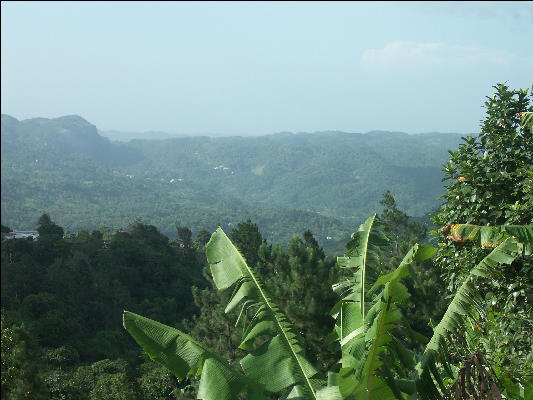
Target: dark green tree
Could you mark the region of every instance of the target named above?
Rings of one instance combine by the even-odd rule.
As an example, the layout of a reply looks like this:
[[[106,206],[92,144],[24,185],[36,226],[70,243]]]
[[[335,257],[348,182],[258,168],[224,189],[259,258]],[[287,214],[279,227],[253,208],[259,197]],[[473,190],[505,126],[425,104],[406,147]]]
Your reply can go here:
[[[306,352],[319,363],[318,367],[323,371],[336,361],[335,352],[328,349],[323,340],[332,328],[334,320],[327,314],[335,303],[335,296],[330,287],[337,278],[338,269],[334,268],[336,260],[327,258],[310,231],[306,233],[306,243],[296,236],[288,245],[285,253],[279,244],[273,247],[263,241],[257,226],[249,220],[238,225],[238,229],[231,232],[242,241],[248,236],[254,240],[253,245],[239,243],[247,252],[249,258],[256,261],[254,269],[276,299],[279,305],[295,323],[300,332],[306,339]],[[231,362],[235,362],[245,354],[238,348],[241,339],[242,327],[236,327],[234,322],[237,317],[237,310],[227,314],[223,311],[231,296],[231,291],[217,291],[207,267],[204,271],[204,276],[211,282],[212,288],[201,290],[193,287],[193,294],[196,306],[200,309],[200,314],[189,321],[184,321],[185,329]]]
[[[191,247],[192,245],[192,233],[190,229],[188,227],[184,226],[175,226],[178,231],[179,242],[186,247]]]
[[[433,260],[429,259],[421,263],[416,262],[409,265],[410,275],[406,277],[404,282],[411,295],[410,301],[405,306],[404,311],[407,320],[414,330],[429,337],[433,334],[430,324],[440,320],[444,312],[447,303],[445,299],[445,284],[441,277],[439,268],[434,264]],[[423,243],[428,241],[426,226],[410,217],[403,211],[399,209],[391,192],[387,190],[384,194],[380,203],[384,208],[378,218],[384,225],[391,240],[387,251],[380,253],[381,260],[386,270],[393,267],[401,261],[401,255],[406,253],[415,243]],[[419,347],[420,343],[410,342],[412,346]]]
[[[53,222],[48,214],[43,214],[38,221],[38,226],[37,230],[40,236],[51,235],[59,237],[63,236],[64,232],[63,228]]]
[[[75,364],[79,361],[79,355],[75,348],[68,346],[63,346],[56,348],[47,350],[45,356],[46,360],[55,365],[60,369],[63,367],[68,366]]]
[[[168,400],[195,399],[192,395],[195,391],[188,381],[180,382],[169,370],[158,363],[150,359],[146,353],[143,353],[144,362],[139,367],[140,377],[138,380],[142,399],[159,400]]]
[[[317,241],[310,230],[306,230],[303,234],[303,239],[306,246],[307,247],[314,249],[317,254],[317,256],[324,260],[325,256],[324,250],[319,246],[319,245]]]
[[[18,326],[8,324],[2,310],[1,321],[1,398],[8,400],[21,400],[25,399],[30,400],[34,399],[37,400],[46,398],[46,394],[44,386],[38,375],[39,371],[36,354],[35,341],[23,325]]]
[[[264,240],[256,224],[252,223],[250,219],[248,219],[238,224],[238,226],[231,231],[230,236],[233,243],[237,246],[249,265],[255,267],[258,261],[258,252],[260,247]]]
[[[406,213],[398,209],[395,199],[389,189],[383,195],[380,203],[384,208],[380,215],[380,219],[384,222],[392,233],[397,237],[406,230],[407,226],[408,226],[409,218]]]
[[[273,253],[270,257],[273,261],[273,267],[265,281],[265,285],[276,299],[277,303],[291,320],[304,338],[306,354],[310,359],[317,360],[316,368],[325,371],[337,361],[337,355],[326,346],[324,339],[333,328],[334,321],[328,314],[337,300],[331,288],[338,278],[338,268],[335,268],[336,260],[325,256],[323,251],[310,231],[306,231],[305,243],[298,237],[293,238],[287,246],[286,252],[282,251],[280,246],[275,246]]]
[[[83,232],[63,238],[59,229],[45,229],[55,225],[45,216],[41,221],[45,233],[36,241],[24,239],[3,240],[1,244],[1,279],[2,313],[15,323],[2,330],[3,360],[15,360],[14,354],[30,357],[31,363],[16,362],[14,372],[18,371],[16,376],[2,373],[8,379],[2,387],[8,398],[18,398],[28,391],[30,366],[39,373],[43,396],[52,399],[131,398],[142,392],[136,380],[143,372],[124,372],[80,366],[107,358],[124,359],[132,369],[138,362],[139,351],[132,339],[121,328],[120,312],[128,307],[167,322],[191,316],[196,310],[190,291],[192,284],[202,288],[207,284],[201,275],[202,263],[193,248],[175,248],[170,241],[153,226],[138,223],[131,226],[129,231],[117,232],[105,239],[99,231]],[[12,358],[6,345],[10,343],[7,333],[16,331],[23,322],[31,344],[30,348],[19,334]],[[191,258],[181,250],[192,252]],[[31,394],[26,398],[40,398]]]
[[[51,263],[57,257],[65,256],[68,252],[68,248],[63,240],[64,231],[63,228],[53,222],[48,214],[44,214],[39,218],[37,231],[39,232],[39,239],[35,248],[36,254],[41,263],[47,265]]]
[[[205,246],[208,242],[211,236],[211,233],[205,230],[200,230],[196,235],[193,243],[193,247],[195,248],[197,252],[204,254],[205,252]]]

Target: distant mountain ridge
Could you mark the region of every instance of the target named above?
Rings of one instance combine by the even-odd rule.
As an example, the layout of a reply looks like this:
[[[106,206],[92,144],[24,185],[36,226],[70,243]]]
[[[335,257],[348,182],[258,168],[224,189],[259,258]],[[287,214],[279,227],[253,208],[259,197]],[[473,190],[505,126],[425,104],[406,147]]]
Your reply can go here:
[[[284,136],[304,134],[322,135],[335,134],[351,134],[374,135],[382,135],[380,136],[392,135],[396,136],[401,135],[462,135],[457,133],[428,132],[426,133],[409,133],[398,131],[388,131],[376,130],[363,133],[352,133],[341,131],[326,131],[304,132],[290,132],[286,131],[260,135],[258,134],[243,135],[233,134],[197,134],[173,133],[162,131],[152,131],[136,132],[112,130],[99,130],[98,133],[102,136],[114,141],[127,142],[134,140],[163,140],[175,138],[198,137],[220,138],[225,137],[250,137],[273,136]]]
[[[152,140],[161,140],[178,137],[186,137],[190,135],[174,133],[169,133],[161,131],[130,132],[121,131],[113,130],[99,130],[98,133],[102,136],[114,141],[126,142],[137,139]]]
[[[323,245],[326,235],[341,243],[366,216],[381,209],[379,201],[384,191],[390,189],[401,207],[413,216],[422,216],[438,205],[438,198],[443,191],[441,169],[448,156],[447,150],[458,147],[461,135],[432,133],[411,135],[391,132],[349,133],[336,131],[307,133],[286,133],[249,137],[175,137],[162,140],[137,139],[126,143],[115,142],[101,136],[95,126],[79,116],[67,116],[53,119],[35,118],[20,121],[4,113],[1,119],[2,183],[2,223],[17,229],[32,229],[40,214],[48,211],[57,222],[72,229],[94,229],[100,225],[123,226],[139,216],[172,237],[177,224],[187,225],[194,229],[215,229],[217,222],[228,228],[248,217],[257,222],[267,238],[284,243],[294,234],[301,234],[306,227],[313,230]]]
[[[56,154],[56,156],[67,157],[74,155],[82,156],[111,165],[122,164],[127,164],[138,161],[142,158],[142,154],[121,144],[113,143],[98,134],[96,127],[78,115],[70,115],[52,119],[42,118],[33,118],[20,121],[9,115],[1,114],[2,157],[7,156],[12,152],[23,154],[27,156],[37,156],[44,151]]]

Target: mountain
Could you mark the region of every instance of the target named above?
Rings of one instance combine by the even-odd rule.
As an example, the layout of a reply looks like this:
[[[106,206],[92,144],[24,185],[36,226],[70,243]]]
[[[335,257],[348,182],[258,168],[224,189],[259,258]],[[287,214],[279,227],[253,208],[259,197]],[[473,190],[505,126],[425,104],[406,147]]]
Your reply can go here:
[[[284,133],[254,137],[184,137],[161,140],[133,140],[127,143],[114,142],[101,136],[95,126],[78,116],[68,116],[54,119],[36,118],[20,121],[8,115],[1,115],[1,192],[2,224],[18,229],[33,229],[40,214],[48,212],[57,223],[72,230],[94,229],[100,226],[124,227],[137,218],[154,225],[171,237],[176,237],[176,225],[188,226],[195,232],[201,229],[214,230],[219,223],[228,230],[245,219],[251,218],[270,241],[282,243],[309,228],[326,249],[342,251],[341,245],[364,218],[381,209],[379,201],[386,190],[390,189],[401,207],[412,215],[421,217],[438,205],[438,198],[443,192],[441,166],[448,156],[447,149],[456,149],[460,139],[458,134],[427,134],[409,135],[401,133],[373,132],[367,134],[338,132]]]
[[[13,157],[38,158],[42,154],[58,159],[75,157],[93,160],[109,165],[125,165],[140,161],[142,157],[142,153],[130,147],[126,147],[121,144],[114,143],[98,134],[96,127],[79,116],[71,115],[53,119],[41,118],[34,118],[20,121],[8,115],[2,114],[1,119],[2,157]]]

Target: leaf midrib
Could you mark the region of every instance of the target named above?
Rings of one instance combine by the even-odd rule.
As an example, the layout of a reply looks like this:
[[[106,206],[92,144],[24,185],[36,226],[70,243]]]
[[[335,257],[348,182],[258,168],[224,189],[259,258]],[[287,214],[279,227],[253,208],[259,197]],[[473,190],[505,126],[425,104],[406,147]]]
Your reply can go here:
[[[363,258],[361,270],[361,293],[360,295],[361,311],[364,322],[365,314],[365,288],[366,266],[366,261],[367,257],[368,245],[370,234],[376,215],[375,213],[371,219],[370,223],[366,232],[366,236],[364,245]]]
[[[268,299],[252,271],[238,250],[234,245],[228,238],[228,240],[236,251],[245,266],[248,273],[252,279],[260,294],[263,301],[267,306],[274,318],[279,331],[281,331],[283,338],[287,344],[290,350],[293,357],[296,361],[312,394],[314,399],[316,399],[316,395],[310,382],[301,363],[297,354],[290,343],[289,339],[278,318],[277,313],[273,309]],[[221,230],[222,233],[227,237],[227,235]]]

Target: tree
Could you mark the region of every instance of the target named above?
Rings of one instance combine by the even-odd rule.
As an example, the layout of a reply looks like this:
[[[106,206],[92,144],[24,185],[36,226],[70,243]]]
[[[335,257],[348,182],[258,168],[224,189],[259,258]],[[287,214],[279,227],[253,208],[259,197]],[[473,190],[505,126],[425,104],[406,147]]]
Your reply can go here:
[[[126,360],[132,366],[136,366],[140,351],[134,342],[120,326],[120,312],[127,308],[167,323],[189,317],[197,311],[190,290],[192,284],[202,288],[207,284],[201,275],[203,263],[197,259],[195,249],[181,249],[181,253],[153,226],[139,223],[131,226],[129,232],[118,232],[105,240],[99,231],[87,232],[64,238],[56,234],[45,234],[36,241],[24,239],[3,240],[1,244],[1,279],[2,315],[14,321],[7,326],[3,322],[2,359],[6,370],[10,368],[13,374],[1,372],[4,380],[2,398],[22,398],[29,391],[28,398],[38,398],[39,394],[32,389],[33,372],[44,398],[55,400],[68,398],[86,400],[98,383],[92,398],[122,398],[140,387],[131,372],[126,376],[117,376],[103,368],[91,372],[84,369],[77,373],[78,367],[106,358]],[[9,336],[15,338],[16,346],[6,347],[10,342]],[[119,385],[115,393],[107,386],[111,384]],[[40,221],[46,226],[54,224],[45,218]],[[157,380],[155,371],[148,380]],[[194,257],[186,257],[185,250],[192,253]],[[24,323],[24,330],[18,329]]]
[[[326,258],[325,257],[325,254],[323,249],[321,248],[310,230],[306,230],[303,235],[304,242],[306,246],[306,247],[311,248],[315,251],[317,256],[322,259]]]
[[[75,349],[70,346],[62,346],[54,349],[50,349],[46,351],[46,359],[53,364],[57,363],[59,369],[62,369],[62,366],[76,364],[79,360],[79,354]]]
[[[139,369],[141,373],[139,380],[139,385],[141,394],[141,398],[153,400],[173,400],[192,399],[195,392],[194,387],[186,380],[181,384],[172,373],[168,369],[153,361],[143,352],[144,362],[140,365]]]
[[[245,354],[237,347],[240,343],[241,337],[239,330],[235,326],[236,312],[226,314],[224,311],[232,293],[216,291],[214,283],[209,273],[205,271],[205,276],[211,283],[213,287],[205,288],[192,287],[192,293],[195,304],[199,311],[198,315],[195,315],[190,319],[183,320],[182,324],[187,332],[193,337],[198,338],[202,338],[202,342],[224,358],[228,363],[237,365],[238,361]]]
[[[44,214],[39,218],[37,231],[39,232],[39,238],[35,249],[39,259],[42,264],[49,264],[57,257],[61,255],[66,255],[67,247],[62,240],[64,233],[63,228],[53,222],[48,214]]]
[[[39,232],[39,236],[51,235],[53,236],[62,237],[64,233],[63,228],[53,222],[48,214],[42,214],[38,221],[38,226],[37,231]]]
[[[391,232],[393,232],[397,236],[405,230],[408,223],[409,218],[405,212],[400,211],[397,207],[395,199],[389,189],[383,195],[381,201],[380,199],[380,204],[384,206],[384,209],[381,214],[380,217],[387,225]]]
[[[198,252],[205,253],[205,246],[208,242],[211,236],[209,232],[205,230],[200,230],[196,235],[193,244],[193,246]]]
[[[427,336],[431,336],[433,330],[428,323],[433,323],[440,320],[445,310],[446,303],[445,298],[445,285],[443,280],[440,276],[440,271],[431,258],[421,263],[414,262],[409,266],[410,274],[404,281],[411,295],[410,300],[403,308],[407,320],[414,330]],[[394,197],[388,189],[384,194],[380,202],[384,207],[382,213],[378,215],[378,219],[384,226],[387,235],[390,239],[389,245],[380,254],[381,261],[386,271],[401,262],[401,256],[407,252],[414,244],[427,242],[427,227],[423,223],[415,221],[404,212],[398,208]],[[420,343],[414,342],[410,346],[420,347]]]
[[[451,158],[444,168],[445,180],[451,181],[443,197],[445,201],[436,219],[442,227],[449,221],[456,223],[471,223],[484,225],[523,224],[533,221],[533,192],[531,163],[533,158],[533,139],[531,128],[521,124],[521,113],[533,111],[530,99],[533,95],[526,90],[511,90],[505,85],[499,84],[494,86],[496,93],[485,102],[487,113],[481,127],[481,131],[477,137],[465,137],[458,150],[450,152]]]
[[[258,252],[260,247],[264,240],[256,224],[252,223],[250,219],[247,220],[238,224],[238,226],[231,231],[230,236],[232,240],[243,255],[249,265],[255,267],[258,261]]]
[[[440,266],[447,285],[448,293],[454,293],[462,285],[472,268],[482,260],[491,249],[459,237],[452,229],[452,224],[472,224],[484,226],[531,224],[533,220],[533,140],[531,123],[528,125],[525,113],[533,110],[530,100],[533,94],[527,90],[511,90],[504,84],[494,85],[495,93],[485,101],[486,113],[478,137],[465,137],[458,150],[450,153],[450,159],[444,169],[445,179],[449,182],[442,207],[434,216],[434,223],[439,228],[438,239],[441,244],[435,262]],[[532,338],[522,333],[533,331],[533,320],[524,316],[533,315],[533,309],[530,299],[533,282],[533,263],[530,257],[521,257],[492,275],[490,279],[480,283],[486,295],[482,317],[477,323],[482,334],[475,345],[471,343],[457,350],[456,358],[465,360],[475,353],[482,352],[498,373],[501,381],[509,380],[524,383],[529,371],[533,370],[531,355]]]
[[[178,234],[180,242],[180,243],[186,247],[191,247],[192,245],[192,234],[191,230],[187,227],[183,226],[176,226],[177,231],[178,229]]]
[[[335,260],[327,258],[310,231],[305,232],[306,243],[296,236],[289,243],[285,253],[279,245],[273,248],[264,241],[259,246],[256,264],[254,270],[277,301],[280,307],[294,323],[296,327],[305,337],[306,351],[313,359],[318,358],[318,368],[324,371],[335,361],[335,352],[327,349],[322,340],[333,327],[333,321],[327,314],[335,302],[334,295],[329,289],[336,280]],[[196,338],[201,338],[204,343],[233,363],[245,355],[237,348],[241,339],[239,331],[234,325],[234,321],[237,317],[236,312],[225,314],[224,310],[231,297],[231,291],[218,291],[210,273],[207,268],[204,272],[205,278],[212,284],[212,288],[203,289],[193,288],[193,296],[200,313],[184,323],[186,331]],[[245,222],[246,229],[251,225]]]
[[[23,325],[19,326],[9,326],[2,310],[1,321],[1,395],[2,399],[10,400],[35,399],[45,399],[46,397],[43,384],[38,375],[38,369],[34,345],[35,341]]]
[[[114,360],[104,359],[87,366],[79,366],[71,379],[76,394],[76,398],[92,400],[102,399],[113,400],[134,400],[139,398],[138,394],[138,390],[132,378],[132,371],[128,363],[120,359]]]
[[[338,271],[335,267],[335,259],[326,257],[311,232],[308,230],[304,233],[305,243],[298,237],[294,237],[288,244],[285,253],[279,247],[274,255],[270,254],[267,258],[271,260],[271,268],[254,269],[265,283],[266,287],[280,308],[294,325],[294,327],[302,336],[306,354],[309,359],[316,360],[316,368],[323,373],[335,362],[338,355],[335,350],[328,349],[323,340],[333,328],[333,321],[328,314],[335,303],[335,295],[330,289],[338,277]]]

